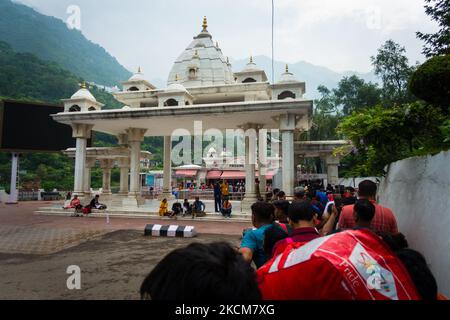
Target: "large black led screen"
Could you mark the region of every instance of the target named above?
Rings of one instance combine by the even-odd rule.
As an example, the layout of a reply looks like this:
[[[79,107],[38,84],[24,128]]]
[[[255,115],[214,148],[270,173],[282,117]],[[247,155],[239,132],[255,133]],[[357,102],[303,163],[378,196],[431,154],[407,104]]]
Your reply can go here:
[[[19,151],[26,152],[28,151],[55,152],[71,148],[76,146],[76,141],[72,137],[72,130],[70,126],[58,123],[50,115],[63,112],[63,107],[59,106],[12,101],[4,100],[0,101],[0,150],[9,151]]]

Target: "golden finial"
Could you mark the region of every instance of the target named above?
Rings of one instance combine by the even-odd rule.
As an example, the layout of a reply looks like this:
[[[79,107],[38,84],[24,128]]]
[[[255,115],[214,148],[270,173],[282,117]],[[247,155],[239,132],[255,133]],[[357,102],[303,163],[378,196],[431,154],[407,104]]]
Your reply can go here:
[[[202,23],[203,30],[206,30],[208,26],[207,18],[205,15],[203,19],[203,25]]]
[[[227,64],[230,64],[228,55],[227,58]]]
[[[87,89],[87,85],[85,81],[84,81],[80,84],[80,88],[83,89]]]
[[[287,74],[288,72],[289,74],[289,67],[287,63],[285,69]]]
[[[219,45],[217,41],[216,42],[216,48],[219,48]]]
[[[250,63],[253,63],[253,56],[251,54],[250,59]]]
[[[139,73],[143,72],[141,71],[141,67],[139,65],[138,69],[138,73]]]
[[[177,83],[180,79],[180,78],[179,74],[176,74],[175,76],[175,80]]]

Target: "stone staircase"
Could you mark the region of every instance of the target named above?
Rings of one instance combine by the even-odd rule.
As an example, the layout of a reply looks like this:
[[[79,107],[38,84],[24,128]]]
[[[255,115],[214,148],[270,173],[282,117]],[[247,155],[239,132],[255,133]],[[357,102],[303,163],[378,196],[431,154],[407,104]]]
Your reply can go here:
[[[93,210],[89,216],[92,217],[105,218],[108,216],[111,218],[145,218],[154,220],[171,221],[192,221],[191,216],[178,216],[177,220],[171,219],[167,217],[160,217],[157,212],[150,212],[145,207],[141,208],[138,208],[131,210],[124,209],[124,208],[116,210]],[[199,217],[195,218],[195,221],[199,221],[222,222],[226,223],[243,222],[251,223],[251,215],[243,213],[233,213],[232,218],[228,219],[224,218],[221,214],[215,213],[207,213],[206,217]],[[68,216],[73,215],[73,209],[65,210],[61,207],[54,206],[50,207],[43,207],[38,209],[34,214],[41,215]]]

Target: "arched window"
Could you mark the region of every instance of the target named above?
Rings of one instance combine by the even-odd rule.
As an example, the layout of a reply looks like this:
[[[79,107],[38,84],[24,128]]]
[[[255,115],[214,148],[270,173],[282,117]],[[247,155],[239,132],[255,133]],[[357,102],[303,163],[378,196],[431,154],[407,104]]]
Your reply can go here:
[[[96,111],[96,108],[92,106],[90,107],[89,107],[88,111]]]
[[[69,108],[69,112],[80,112],[81,110],[81,109],[78,105],[74,105]]]
[[[167,100],[166,100],[164,104],[164,106],[177,106],[179,105],[178,101],[172,98]]]
[[[289,91],[285,91],[283,92],[279,95],[278,96],[278,100],[283,100],[289,98],[295,99],[296,97],[296,96],[293,92]]]
[[[135,87],[131,87],[127,90],[130,91],[139,91],[139,88],[138,88],[134,86]]]
[[[241,83],[252,83],[257,82],[254,78],[247,78]]]
[[[196,79],[197,77],[197,72],[196,68],[189,68],[188,75],[189,73],[189,79]]]
[[[185,105],[190,105],[190,103],[191,102],[187,101],[186,100]]]

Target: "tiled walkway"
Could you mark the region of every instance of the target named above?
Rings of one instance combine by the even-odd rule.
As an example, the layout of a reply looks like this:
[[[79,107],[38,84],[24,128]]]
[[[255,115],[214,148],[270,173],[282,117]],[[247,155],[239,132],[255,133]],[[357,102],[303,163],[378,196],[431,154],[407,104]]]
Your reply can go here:
[[[241,235],[243,229],[249,227],[250,223],[227,223],[203,221],[181,221],[175,222],[171,220],[166,221],[146,219],[111,218],[108,225],[105,218],[97,218],[50,216],[35,215],[34,211],[43,206],[51,206],[55,203],[47,202],[26,202],[16,205],[6,205],[0,202],[0,253],[11,253],[44,254],[53,253],[79,244],[83,242],[110,232],[120,230],[143,230],[148,223],[194,225],[198,233],[207,234],[230,235]]]

